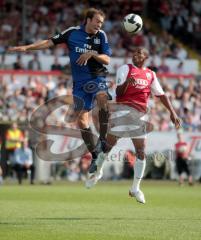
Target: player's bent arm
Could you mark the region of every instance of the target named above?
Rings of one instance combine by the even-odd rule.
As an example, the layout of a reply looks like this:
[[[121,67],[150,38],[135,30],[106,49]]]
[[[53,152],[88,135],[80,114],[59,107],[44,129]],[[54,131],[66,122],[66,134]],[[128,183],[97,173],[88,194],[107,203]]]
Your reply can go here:
[[[167,97],[164,93],[163,95],[157,96],[161,99],[160,100],[162,103],[170,113],[170,116],[171,120],[175,125],[176,129],[180,128],[181,126],[181,121],[177,115],[168,97],[168,95]]]
[[[46,49],[51,47],[55,45],[53,44],[52,40],[48,39],[50,40],[42,40],[32,44],[23,46],[13,47],[8,50],[8,51],[12,52],[10,51],[22,51],[37,50]]]
[[[123,84],[116,87],[116,94],[117,96],[121,96],[124,95],[128,87],[129,83],[128,81],[125,81]]]
[[[127,64],[125,64],[123,65],[117,69],[116,78],[116,83],[117,87],[116,90],[116,94],[117,96],[121,96],[124,95],[128,87],[130,81],[129,80],[127,77],[128,76],[129,68]]]
[[[102,54],[92,53],[92,57],[97,61],[100,63],[105,64],[103,65],[108,65],[110,62],[110,57],[108,55],[104,54]]]
[[[158,96],[160,99],[160,100],[162,103],[170,113],[171,114],[176,114],[174,109],[167,95],[165,94]]]

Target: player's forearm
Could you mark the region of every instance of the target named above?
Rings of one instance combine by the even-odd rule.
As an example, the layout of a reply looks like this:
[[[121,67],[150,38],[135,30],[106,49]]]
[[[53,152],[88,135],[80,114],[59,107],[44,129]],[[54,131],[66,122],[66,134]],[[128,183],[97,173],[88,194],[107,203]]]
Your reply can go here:
[[[26,46],[26,50],[37,50],[46,49],[52,47],[54,45],[52,41],[50,40],[42,40],[40,41]]]
[[[104,54],[99,54],[93,53],[92,56],[95,60],[103,64],[108,65],[110,62],[110,57],[108,55]]]
[[[117,86],[116,90],[116,94],[117,96],[121,96],[124,95],[128,87],[129,83],[129,81],[128,83],[127,81],[122,84],[123,85]]]
[[[170,114],[174,114],[175,115],[176,114],[174,109],[168,97],[168,95],[167,97],[164,93],[164,95],[159,96],[160,100],[165,107],[170,113]]]

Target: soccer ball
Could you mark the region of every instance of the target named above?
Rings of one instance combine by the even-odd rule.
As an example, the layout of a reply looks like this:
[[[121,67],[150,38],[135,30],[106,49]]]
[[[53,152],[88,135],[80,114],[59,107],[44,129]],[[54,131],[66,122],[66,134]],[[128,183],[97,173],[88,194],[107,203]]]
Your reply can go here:
[[[142,28],[143,24],[142,18],[139,15],[132,13],[130,14],[129,14],[124,17],[123,24],[124,28],[127,32],[135,34],[139,32]]]

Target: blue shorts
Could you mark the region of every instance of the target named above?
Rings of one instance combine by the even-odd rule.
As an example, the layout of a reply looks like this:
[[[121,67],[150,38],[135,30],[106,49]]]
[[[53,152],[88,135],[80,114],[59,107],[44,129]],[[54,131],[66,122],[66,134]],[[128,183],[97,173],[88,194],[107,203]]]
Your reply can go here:
[[[108,88],[106,82],[106,78],[104,77],[98,77],[94,79],[92,79],[90,80],[85,83],[74,83],[73,86],[73,92],[74,106],[74,110],[79,111],[83,110],[87,110],[90,111],[94,106],[94,100],[98,92],[103,91],[107,92],[108,90]]]

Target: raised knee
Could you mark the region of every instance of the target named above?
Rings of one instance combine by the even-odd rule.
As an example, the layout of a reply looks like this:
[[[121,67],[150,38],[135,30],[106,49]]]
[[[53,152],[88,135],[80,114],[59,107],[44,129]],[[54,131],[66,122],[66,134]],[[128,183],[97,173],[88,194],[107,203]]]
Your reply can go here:
[[[99,93],[97,100],[99,108],[100,109],[102,109],[106,111],[108,110],[108,98],[106,93],[101,93],[100,95]]]
[[[79,117],[77,121],[77,126],[78,124],[79,128],[84,129],[82,128],[87,128],[88,126],[88,122],[83,118]]]

